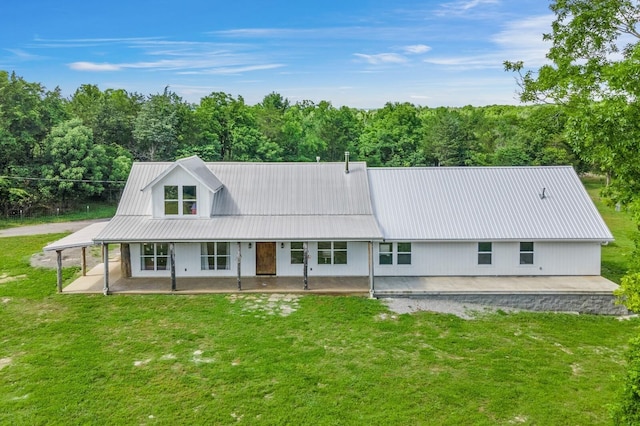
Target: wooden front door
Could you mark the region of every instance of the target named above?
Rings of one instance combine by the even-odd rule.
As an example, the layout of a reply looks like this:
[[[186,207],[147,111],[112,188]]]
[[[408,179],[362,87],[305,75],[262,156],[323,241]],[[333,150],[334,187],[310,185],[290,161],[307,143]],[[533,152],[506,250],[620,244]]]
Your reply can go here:
[[[256,242],[256,275],[276,275],[276,242]]]

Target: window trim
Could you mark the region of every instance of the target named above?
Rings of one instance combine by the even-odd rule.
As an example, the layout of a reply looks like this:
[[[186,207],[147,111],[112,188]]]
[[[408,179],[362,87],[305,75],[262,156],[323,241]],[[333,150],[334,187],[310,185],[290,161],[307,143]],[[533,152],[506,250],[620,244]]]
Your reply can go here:
[[[173,185],[163,185],[163,189],[162,193],[163,197],[163,203],[162,205],[164,217],[197,217],[198,215],[197,209],[198,201],[198,185],[182,185],[177,184]],[[177,199],[172,198],[168,199],[166,198],[167,188],[172,187],[177,188]],[[167,202],[173,203],[177,203],[177,213],[167,213]],[[185,195],[185,188],[195,188],[195,195],[193,199]],[[185,206],[192,203],[189,213],[185,213]]]
[[[348,241],[319,241],[317,247],[317,259],[318,265],[348,265]],[[329,252],[330,256],[330,263],[320,263],[320,258],[325,259],[328,257],[321,256],[321,252]],[[344,262],[336,262],[336,255],[344,252]],[[321,244],[326,244],[330,244],[328,248],[321,248]],[[344,244],[344,248],[336,248],[336,244]]]
[[[224,241],[211,241],[209,242],[203,242],[199,245],[201,249],[200,260],[201,271],[216,271],[231,270],[231,246],[230,242]],[[219,254],[219,244],[226,244],[226,254]],[[226,258],[225,267],[221,268],[219,266],[219,259]],[[208,244],[213,244],[213,253],[209,253],[208,248]],[[209,259],[213,259],[213,268],[210,267]]]
[[[408,267],[412,265],[412,260],[413,244],[409,241],[401,241],[395,242],[386,241],[378,243],[378,266],[385,267],[393,266]],[[391,259],[389,263],[381,263],[382,256],[387,256]],[[404,245],[408,243],[408,250],[400,251],[399,245]],[[390,245],[390,251],[382,251],[382,245]],[[408,262],[400,262],[401,259],[408,259]]]
[[[170,269],[169,262],[170,253],[169,252],[169,243],[140,243],[140,271],[166,271]],[[153,244],[153,254],[145,254],[145,246]],[[151,259],[153,262],[153,268],[145,268],[146,264],[145,259]],[[166,263],[165,262],[164,268],[158,268],[158,259],[165,259]],[[166,246],[166,254],[159,254],[158,246],[162,246]]]
[[[526,241],[528,242],[520,242],[519,245],[519,264],[523,266],[528,266],[535,265],[535,243],[531,241]],[[523,250],[523,244],[531,244],[531,250]],[[531,258],[530,262],[523,261],[523,255],[528,256],[529,254]]]
[[[290,264],[293,265],[304,264],[304,253],[305,251],[304,246],[304,242],[298,241],[294,241],[290,242]],[[296,258],[294,263],[294,254],[295,252],[297,256],[300,256],[299,263]],[[298,248],[297,246],[299,243],[300,247]],[[296,247],[294,249],[294,245],[295,243]]]
[[[477,265],[483,267],[493,266],[493,243],[486,241],[482,241],[477,243]],[[481,262],[481,257],[485,257],[488,256],[489,263],[485,263]],[[481,245],[488,244],[489,246],[489,250],[483,250]]]

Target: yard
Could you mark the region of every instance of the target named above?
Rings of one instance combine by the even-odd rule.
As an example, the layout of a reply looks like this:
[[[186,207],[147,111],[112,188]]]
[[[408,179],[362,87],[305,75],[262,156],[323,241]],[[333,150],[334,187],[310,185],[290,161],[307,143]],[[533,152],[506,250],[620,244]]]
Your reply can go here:
[[[168,295],[118,296],[56,295],[54,270],[30,268],[29,257],[61,234],[0,239],[0,424],[452,424],[568,424],[579,425],[610,424],[608,405],[614,403],[625,371],[623,351],[629,338],[640,334],[640,320],[584,315],[527,313],[480,313],[472,320],[428,312],[398,315],[391,313],[382,302],[361,297],[258,295],[245,294],[184,296]],[[615,281],[624,272],[633,231],[627,216],[596,201],[617,240],[603,250],[604,274]],[[78,269],[64,269],[65,280],[73,279]]]
[[[394,315],[379,301],[356,297],[229,295],[174,296],[64,296],[55,294],[55,271],[28,267],[29,255],[61,235],[0,239],[0,262],[2,266],[0,292],[0,422],[4,424],[256,424],[607,424],[607,405],[614,400],[624,371],[623,352],[627,340],[640,332],[639,320],[620,321],[615,318],[564,314],[484,314],[467,321],[451,315],[428,313]],[[67,280],[77,271],[65,270]]]

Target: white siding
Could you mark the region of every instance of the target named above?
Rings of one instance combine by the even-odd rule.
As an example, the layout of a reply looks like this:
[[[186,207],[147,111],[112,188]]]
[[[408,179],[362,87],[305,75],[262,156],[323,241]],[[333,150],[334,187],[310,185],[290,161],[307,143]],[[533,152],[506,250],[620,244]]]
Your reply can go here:
[[[374,268],[376,276],[500,276],[567,275],[600,275],[600,260],[601,246],[596,242],[534,242],[534,265],[519,265],[519,242],[492,242],[492,265],[477,265],[477,242],[442,242],[436,243],[412,242],[412,265],[397,265],[394,252],[394,265],[379,265],[379,244],[374,244]]]
[[[171,185],[184,186],[195,185],[197,188],[197,215],[191,216],[175,216],[175,218],[185,219],[192,218],[201,218],[210,216],[212,203],[211,194],[209,190],[180,167],[176,167],[174,170],[154,185],[152,189],[152,204],[153,202],[152,214],[154,218],[164,218],[164,185]],[[168,218],[174,218],[173,215]]]
[[[308,276],[368,276],[368,266],[367,242],[347,242],[347,265],[317,265],[317,242],[309,242]],[[229,270],[201,270],[200,256],[200,243],[175,243],[176,256],[175,261],[177,277],[198,277],[211,276],[230,277],[237,276],[237,242],[231,242],[230,247],[231,253]],[[276,275],[281,276],[303,276],[303,264],[290,264],[290,242],[281,243],[276,244]],[[140,254],[141,244],[132,243],[130,246],[132,277],[170,277],[170,270],[156,271],[141,270]],[[243,243],[241,250],[242,261],[241,270],[242,276],[255,276],[256,256],[255,243]]]

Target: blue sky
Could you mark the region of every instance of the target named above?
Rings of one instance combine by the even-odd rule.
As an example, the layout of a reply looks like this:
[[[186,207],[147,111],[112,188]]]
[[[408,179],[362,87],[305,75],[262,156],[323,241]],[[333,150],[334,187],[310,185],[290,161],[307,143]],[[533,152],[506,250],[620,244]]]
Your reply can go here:
[[[294,102],[328,100],[335,106],[346,105],[361,108],[378,108],[389,102],[409,102],[430,107],[518,103],[514,76],[503,70],[503,60],[524,60],[526,65],[536,68],[543,64],[548,46],[542,39],[542,34],[549,31],[553,18],[546,0],[462,0],[444,1],[381,0],[265,1],[227,0],[137,1],[21,0],[7,2],[0,17],[0,69],[15,72],[29,81],[40,82],[49,89],[59,86],[66,97],[82,84],[97,84],[101,89],[120,88],[145,94],[160,93],[167,85],[186,100],[195,102],[212,92],[220,91],[243,97],[248,104],[255,104],[274,90]]]

